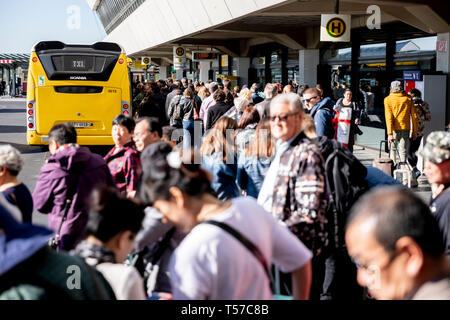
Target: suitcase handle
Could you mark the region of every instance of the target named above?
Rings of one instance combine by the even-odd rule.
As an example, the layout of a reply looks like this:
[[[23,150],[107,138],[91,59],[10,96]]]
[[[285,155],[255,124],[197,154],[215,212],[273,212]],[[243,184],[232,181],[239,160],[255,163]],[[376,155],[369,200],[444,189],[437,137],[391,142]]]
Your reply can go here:
[[[383,142],[385,145],[385,149],[388,141],[386,140],[381,140],[380,143],[379,154],[379,158],[381,158],[381,150]]]

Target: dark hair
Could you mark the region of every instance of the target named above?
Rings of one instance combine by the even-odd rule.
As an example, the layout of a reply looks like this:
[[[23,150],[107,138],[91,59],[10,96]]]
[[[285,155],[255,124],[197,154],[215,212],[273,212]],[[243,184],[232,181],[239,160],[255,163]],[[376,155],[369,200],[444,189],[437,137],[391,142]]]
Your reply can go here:
[[[252,107],[246,106],[239,123],[238,125],[238,129],[244,129],[250,124],[259,123],[260,119],[260,117],[259,113],[255,107]]]
[[[156,131],[158,133],[159,137],[162,137],[162,127],[157,117],[140,117],[136,122],[136,124],[140,123],[142,121],[146,121],[146,122],[148,126],[148,131],[151,133]]]
[[[166,139],[168,141],[172,141],[172,136],[174,131],[178,129],[177,127],[169,126],[165,126],[163,127],[162,128],[162,138]]]
[[[301,96],[302,96],[305,90],[310,88],[309,87],[308,85],[300,85],[297,90],[297,93]]]
[[[317,96],[320,96],[320,93],[318,89],[314,87],[310,88],[305,89],[302,93],[302,96],[306,94],[313,94]]]
[[[130,133],[134,130],[135,126],[135,122],[134,119],[127,115],[119,114],[113,120],[112,125],[121,125],[127,128],[128,132]]]
[[[75,129],[72,124],[68,123],[61,123],[53,126],[49,132],[48,137],[49,141],[53,140],[59,145],[61,145],[73,143],[77,143],[77,134]]]
[[[417,196],[412,192],[396,186],[391,186],[387,187],[379,187],[372,191],[362,196],[353,207],[347,222],[347,229],[355,220],[371,218],[375,218],[376,220],[374,231],[376,241],[389,253],[394,251],[398,239],[405,236],[410,237],[420,246],[424,253],[436,257],[441,256],[444,252],[445,248],[443,240],[443,236],[436,220],[431,213],[429,207]]]
[[[103,242],[106,242],[122,231],[130,231],[136,234],[140,230],[144,215],[143,208],[132,200],[122,197],[116,189],[108,186],[104,186],[94,189],[91,198],[91,210],[89,214],[89,220],[87,226],[87,235],[91,235]]]
[[[226,96],[225,92],[221,89],[218,89],[214,92],[213,97],[216,102],[218,101],[221,102],[224,102],[226,97]]]
[[[415,97],[421,98],[422,95],[420,90],[419,90],[415,88],[411,89],[409,92],[409,94],[411,94]]]
[[[201,169],[200,164],[195,164],[194,153],[191,149],[185,150],[181,156],[182,162],[179,168],[174,168],[169,165],[167,158],[172,149],[166,142],[158,142],[147,147],[144,151],[143,155],[146,161],[153,163],[144,169],[142,179],[143,184],[139,196],[144,203],[151,205],[157,200],[170,200],[170,194],[169,189],[174,186],[178,188],[183,192],[191,196],[199,196],[205,193],[209,193],[213,194],[210,184],[210,179],[209,175],[205,170]]]
[[[189,83],[186,89],[189,89],[192,90],[195,94],[196,90],[196,86],[194,84],[190,83],[190,85]]]

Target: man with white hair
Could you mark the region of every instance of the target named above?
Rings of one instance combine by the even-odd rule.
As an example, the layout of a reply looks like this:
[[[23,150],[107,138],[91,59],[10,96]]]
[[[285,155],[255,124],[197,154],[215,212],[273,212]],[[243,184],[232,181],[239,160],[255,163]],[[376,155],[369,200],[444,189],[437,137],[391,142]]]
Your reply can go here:
[[[204,121],[203,122],[204,128],[206,131],[207,118],[207,114],[210,107],[214,106],[216,102],[215,101],[213,95],[214,97],[214,93],[218,88],[218,83],[216,82],[211,82],[208,87],[210,94],[211,95],[204,99],[201,105],[199,114],[199,118]]]
[[[318,299],[322,290],[324,263],[322,253],[328,242],[325,213],[327,204],[325,189],[325,176],[324,163],[319,148],[305,136],[302,130],[303,110],[299,96],[294,93],[277,95],[270,103],[270,123],[272,136],[277,139],[276,154],[267,173],[258,198],[258,203],[270,212],[284,224],[313,252],[314,256],[312,263],[315,274],[312,287],[311,298]]]
[[[273,98],[278,95],[278,89],[276,85],[272,83],[269,83],[265,85],[264,94],[265,100],[255,105],[255,107],[257,110],[259,114],[261,119],[265,117],[270,116],[270,105]]]
[[[397,147],[400,158],[400,162],[406,162],[406,158],[407,146],[409,142],[410,129],[410,124],[412,121],[412,139],[415,139],[418,131],[418,120],[417,113],[411,98],[404,94],[402,86],[400,81],[393,81],[391,84],[389,96],[384,99],[386,126],[388,141],[391,144],[390,149],[390,158],[393,159],[395,165],[397,162],[396,155]]]

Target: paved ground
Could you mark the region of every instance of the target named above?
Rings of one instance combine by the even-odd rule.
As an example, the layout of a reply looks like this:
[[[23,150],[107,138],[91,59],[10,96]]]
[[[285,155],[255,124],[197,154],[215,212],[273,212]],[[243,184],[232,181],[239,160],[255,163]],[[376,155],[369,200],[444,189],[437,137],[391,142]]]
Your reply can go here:
[[[26,142],[26,100],[22,98],[16,98],[12,99],[4,97],[0,97],[0,144],[8,143],[19,150],[22,153],[24,161],[24,166],[19,175],[19,179],[33,192],[39,173],[40,169],[49,153],[38,146],[29,146]],[[47,217],[39,213],[35,210],[33,213],[33,222],[37,224],[47,225]]]
[[[365,165],[372,165],[373,160],[379,157],[379,150],[375,150],[357,145],[354,148],[354,155]],[[418,180],[419,186],[411,189],[417,194],[428,204],[431,194],[431,188],[425,176],[421,175]],[[381,157],[388,159],[389,155],[383,151]]]

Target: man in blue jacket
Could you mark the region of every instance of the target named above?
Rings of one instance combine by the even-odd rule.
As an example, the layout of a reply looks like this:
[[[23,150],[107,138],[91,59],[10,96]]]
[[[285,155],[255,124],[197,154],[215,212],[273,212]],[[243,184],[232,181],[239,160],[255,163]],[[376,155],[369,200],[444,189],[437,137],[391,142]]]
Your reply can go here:
[[[309,114],[313,117],[316,128],[316,132],[318,136],[325,136],[330,139],[334,139],[335,132],[333,127],[332,120],[334,116],[333,108],[335,103],[332,99],[328,97],[323,100],[318,89],[314,88],[309,88],[304,91],[302,96],[305,109],[309,111]]]

